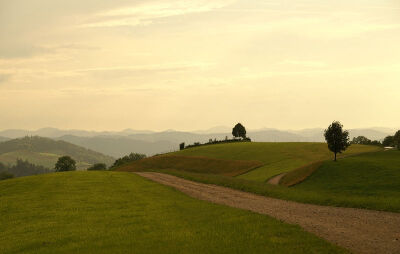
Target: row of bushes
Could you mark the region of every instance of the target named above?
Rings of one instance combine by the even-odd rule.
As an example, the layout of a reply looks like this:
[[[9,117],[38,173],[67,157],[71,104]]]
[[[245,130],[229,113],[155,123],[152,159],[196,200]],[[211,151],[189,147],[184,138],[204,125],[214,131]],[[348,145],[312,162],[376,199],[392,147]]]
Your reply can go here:
[[[249,137],[241,138],[237,139],[239,138],[228,139],[227,136],[224,140],[220,140],[214,139],[215,140],[210,139],[209,142],[205,143],[196,142],[192,144],[185,146],[185,143],[181,143],[180,146],[180,150],[183,150],[189,148],[201,146],[207,145],[218,144],[226,143],[243,142],[251,142],[251,140]]]

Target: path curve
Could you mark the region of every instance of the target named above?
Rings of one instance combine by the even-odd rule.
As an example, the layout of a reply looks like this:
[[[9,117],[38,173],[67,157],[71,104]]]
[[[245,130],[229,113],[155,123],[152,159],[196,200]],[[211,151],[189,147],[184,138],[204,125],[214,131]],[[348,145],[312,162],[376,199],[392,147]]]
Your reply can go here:
[[[137,174],[162,184],[170,186],[186,194],[195,198],[229,206],[244,209],[271,216],[288,223],[300,225],[304,229],[333,243],[348,249],[355,253],[376,254],[391,254],[400,253],[400,213],[395,213],[349,208],[344,208],[314,205],[276,199],[257,195],[224,187],[199,183],[187,180],[170,175],[152,172],[142,172]]]
[[[274,176],[267,181],[268,184],[277,185],[279,185],[279,183],[283,176],[284,177],[287,173],[288,172],[283,172],[285,173],[282,173],[278,175]]]

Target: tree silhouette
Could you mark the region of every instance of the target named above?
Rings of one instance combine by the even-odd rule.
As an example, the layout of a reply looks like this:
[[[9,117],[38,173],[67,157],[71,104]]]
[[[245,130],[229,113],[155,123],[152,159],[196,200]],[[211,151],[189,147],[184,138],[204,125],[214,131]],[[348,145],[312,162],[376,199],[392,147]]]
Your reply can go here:
[[[235,137],[239,137],[246,138],[246,130],[244,126],[240,123],[236,124],[232,131],[232,135]]]
[[[69,156],[62,156],[64,157],[60,157],[55,165],[55,171],[57,172],[68,171],[72,171],[76,170],[76,162]]]
[[[343,125],[338,121],[334,121],[325,131],[324,135],[326,140],[328,144],[328,148],[334,153],[334,161],[338,160],[337,159],[337,153],[341,153],[346,150],[349,145],[350,145],[349,140],[349,132],[345,130],[343,130]]]

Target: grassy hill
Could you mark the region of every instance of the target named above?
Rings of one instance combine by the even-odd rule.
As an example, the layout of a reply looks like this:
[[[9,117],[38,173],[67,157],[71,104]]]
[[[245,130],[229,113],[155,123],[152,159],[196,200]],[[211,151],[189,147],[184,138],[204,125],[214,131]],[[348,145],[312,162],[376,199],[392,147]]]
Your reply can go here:
[[[26,137],[7,141],[0,143],[0,161],[4,164],[14,164],[17,158],[27,160],[35,164],[44,166],[52,169],[60,156],[67,155],[71,156],[75,160],[77,161],[77,169],[84,169],[95,163],[101,162],[109,165],[115,162],[113,158],[94,151],[71,144],[64,141],[56,141],[48,138],[36,137]]]
[[[141,171],[163,169],[171,169],[184,170],[189,172],[217,174],[228,176],[236,176],[263,165],[260,162],[247,160],[246,161],[217,159],[195,156],[184,156],[172,155],[166,154],[168,155],[163,155],[147,158],[133,162],[118,168],[118,171]]]
[[[323,163],[311,176],[301,183],[294,186],[293,190],[301,190],[313,192],[317,192],[333,199],[342,199],[343,197],[352,198],[357,202],[367,199],[371,202],[380,203],[387,203],[400,207],[400,151],[381,151],[381,152],[365,154],[342,159],[337,162],[328,161]]]
[[[281,173],[290,171],[303,166],[317,161],[328,160],[332,158],[332,154],[328,149],[326,144],[322,143],[264,143],[252,142],[250,143],[244,143],[222,144],[196,147],[180,151],[172,154],[183,156],[202,156],[211,158],[231,160],[244,160],[259,161],[262,165],[262,167],[257,168],[239,176],[239,178],[255,181],[265,181],[272,177]],[[345,156],[360,153],[380,150],[380,148],[372,146],[357,145],[353,145],[345,152],[341,156]]]
[[[65,172],[0,181],[0,239],[1,253],[44,253],[164,253],[348,253],[293,225],[285,224],[267,216],[193,199],[173,189],[150,181],[131,173],[113,172]]]
[[[165,155],[166,159],[160,159],[156,157],[148,158],[145,163],[135,162],[115,170],[134,171],[157,171],[200,182],[219,185],[254,193],[267,196],[307,203],[347,207],[352,207],[399,212],[400,208],[399,176],[400,172],[398,160],[399,151],[384,152],[379,147],[358,145],[352,145],[345,154],[350,157],[341,157],[336,165],[332,160],[332,154],[326,149],[326,144],[310,143],[236,143],[204,146],[192,148],[178,152]],[[296,172],[308,167],[310,163],[317,166],[312,170],[316,170],[323,164],[321,171],[327,174],[306,185],[308,181],[292,188],[270,185],[265,182],[268,176],[287,171]],[[227,166],[230,159],[258,162],[262,165],[244,174],[234,177],[233,170]],[[215,163],[213,167],[200,167],[190,164],[193,158],[208,160],[222,160],[220,164]],[[343,176],[335,178],[325,172],[333,173],[339,171],[334,168],[323,169],[327,167],[342,167]],[[165,161],[169,155],[178,161],[165,166]],[[249,179],[245,177],[255,172],[261,177]],[[349,162],[353,162],[353,166],[347,166]],[[385,182],[389,186],[384,190]],[[318,164],[313,163],[326,159]]]

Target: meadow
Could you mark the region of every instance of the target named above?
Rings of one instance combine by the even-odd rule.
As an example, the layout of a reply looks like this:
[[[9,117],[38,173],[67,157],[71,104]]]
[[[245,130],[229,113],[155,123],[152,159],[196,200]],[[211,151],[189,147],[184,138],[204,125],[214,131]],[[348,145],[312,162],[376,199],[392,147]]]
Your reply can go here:
[[[236,189],[272,197],[300,202],[334,206],[362,208],[367,209],[400,212],[400,188],[399,183],[400,172],[399,151],[384,151],[380,148],[374,146],[352,145],[347,152],[342,155],[336,163],[330,160],[332,153],[325,154],[326,144],[286,143],[241,143],[239,144],[226,144],[192,148],[171,154],[169,156],[187,156],[181,165],[175,168],[171,164],[167,167],[162,167],[155,165],[141,168],[134,166],[137,162],[123,166],[123,171],[156,171],[171,174],[191,180],[212,184],[220,185]],[[229,177],[214,169],[210,171],[191,170],[188,162],[193,156],[198,156],[227,159],[232,158],[247,160],[272,161],[270,163],[254,169],[238,177]],[[283,185],[275,186],[266,183],[263,177],[255,180],[250,180],[243,176],[262,169],[266,171],[271,168],[282,164],[278,157],[292,166],[287,179],[283,177]],[[292,162],[293,154],[305,154],[306,161],[312,164],[301,165],[296,157]],[[304,180],[304,182],[289,188],[284,185],[291,182],[298,183]],[[268,153],[267,150],[282,151],[280,155],[276,152]],[[291,168],[283,168],[280,172],[287,172]],[[311,154],[317,154],[313,162]],[[325,156],[329,156],[327,160],[320,160]],[[285,151],[277,149],[285,149],[282,147],[291,148]],[[292,169],[300,164],[300,168]],[[224,167],[224,163],[218,166]]]
[[[259,161],[262,166],[238,176],[238,178],[255,181],[259,181],[263,182],[276,175],[290,171],[317,161],[328,160],[332,158],[332,154],[328,149],[326,144],[322,143],[276,143],[254,142],[247,142],[245,143],[221,144],[204,146],[191,148],[173,153],[174,155],[189,156],[202,156],[211,158],[231,160],[244,160]],[[355,145],[351,145],[348,150],[339,156],[339,158],[346,156],[362,153],[381,150],[381,148],[375,146]]]
[[[336,198],[339,198],[344,196],[356,199],[368,199],[376,202],[397,203],[400,207],[400,151],[382,151],[380,152],[363,154],[356,156],[342,159],[337,162],[328,161],[323,163],[314,173],[302,182],[294,186],[293,189],[315,192]]]
[[[304,231],[298,226],[285,224],[270,217],[194,199],[170,188],[150,181],[131,173],[100,171],[98,172],[68,172],[18,178],[0,182],[0,239],[1,253],[173,253],[346,253],[348,252]]]

